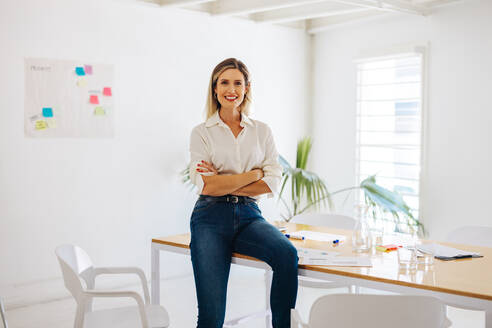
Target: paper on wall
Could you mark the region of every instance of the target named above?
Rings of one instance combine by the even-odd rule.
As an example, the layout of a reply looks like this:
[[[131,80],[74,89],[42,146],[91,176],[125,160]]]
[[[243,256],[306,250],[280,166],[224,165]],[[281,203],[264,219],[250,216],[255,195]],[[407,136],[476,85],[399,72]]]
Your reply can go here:
[[[113,98],[101,95],[104,88],[109,88],[106,93],[111,90],[114,83],[114,72],[113,65],[85,63],[74,61],[37,58],[26,58],[24,62],[25,72],[24,124],[25,136],[38,138],[43,137],[51,138],[56,137],[89,137],[104,138],[113,137],[114,133],[113,119],[114,115]],[[95,110],[99,105],[102,109]]]

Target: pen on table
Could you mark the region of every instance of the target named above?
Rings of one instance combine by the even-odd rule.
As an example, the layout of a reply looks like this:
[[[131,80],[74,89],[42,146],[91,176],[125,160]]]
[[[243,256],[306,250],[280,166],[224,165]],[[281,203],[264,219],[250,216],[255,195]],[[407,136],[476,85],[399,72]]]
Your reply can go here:
[[[471,258],[474,256],[470,255],[458,255],[453,258],[457,259]]]
[[[286,237],[290,239],[294,239],[303,240],[306,238],[304,236],[300,236],[288,234],[285,234]]]

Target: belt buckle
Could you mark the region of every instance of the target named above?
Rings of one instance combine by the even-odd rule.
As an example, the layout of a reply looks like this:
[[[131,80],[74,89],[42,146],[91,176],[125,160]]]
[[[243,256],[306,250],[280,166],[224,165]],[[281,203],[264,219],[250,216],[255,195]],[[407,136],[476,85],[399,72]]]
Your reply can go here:
[[[234,203],[238,203],[239,201],[239,200],[238,196],[234,196],[235,195],[227,197],[229,198],[230,202]]]

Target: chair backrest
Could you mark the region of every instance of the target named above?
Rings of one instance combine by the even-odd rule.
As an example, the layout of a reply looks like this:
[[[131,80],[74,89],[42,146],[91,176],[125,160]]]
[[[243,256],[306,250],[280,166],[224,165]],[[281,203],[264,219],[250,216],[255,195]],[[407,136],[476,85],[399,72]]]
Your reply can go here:
[[[6,318],[4,306],[2,300],[0,296],[0,314],[2,321],[3,325],[3,328],[8,328],[8,326]]]
[[[479,246],[492,247],[492,227],[476,226],[465,226],[457,229],[453,231],[447,235],[446,241],[454,243],[472,245]]]
[[[312,225],[330,227],[338,229],[342,229],[351,230],[354,228],[356,222],[354,218],[347,216],[338,214],[318,213],[307,213],[298,215],[292,218],[291,222],[296,223]]]
[[[91,260],[87,253],[76,245],[64,245],[58,246],[55,251],[62,270],[63,277],[66,288],[69,290],[78,303],[81,299],[81,292],[85,289],[82,285],[80,278],[84,279],[87,286],[93,286],[94,278],[93,265]]]
[[[406,328],[440,328],[449,327],[451,323],[446,316],[445,305],[437,298],[426,296],[392,295],[365,295],[343,294],[333,294],[323,296],[316,300],[313,305],[310,312],[309,323],[310,328],[339,327],[349,328],[362,327],[395,328],[393,327]]]

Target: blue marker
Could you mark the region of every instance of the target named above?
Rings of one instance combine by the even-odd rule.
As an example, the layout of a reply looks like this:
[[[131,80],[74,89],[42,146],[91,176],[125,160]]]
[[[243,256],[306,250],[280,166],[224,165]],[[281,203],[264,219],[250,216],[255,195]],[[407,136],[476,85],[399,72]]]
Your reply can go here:
[[[287,234],[285,234],[286,237],[290,239],[290,238],[294,239],[303,240],[306,238],[303,236],[298,236]]]

